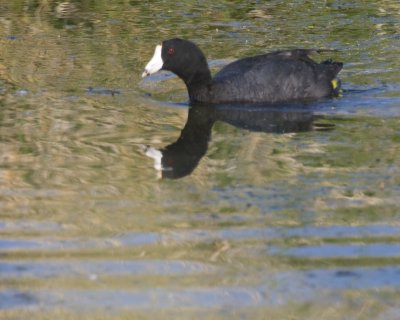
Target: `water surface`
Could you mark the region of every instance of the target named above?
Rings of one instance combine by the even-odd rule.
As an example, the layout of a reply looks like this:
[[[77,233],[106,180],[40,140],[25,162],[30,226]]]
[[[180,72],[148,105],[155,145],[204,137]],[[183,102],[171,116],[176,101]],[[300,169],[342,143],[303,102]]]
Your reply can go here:
[[[400,315],[400,143],[400,8],[397,1],[343,3],[334,1],[280,3],[188,1],[173,4],[163,1],[89,2],[17,1],[0,3],[0,317],[6,319],[105,319],[190,319],[398,319]],[[227,106],[188,109],[185,86],[175,77],[164,72],[142,80],[140,76],[157,43],[174,36],[192,39],[203,49],[214,72],[233,59],[278,49],[298,47],[337,49],[335,53],[315,59],[331,58],[345,63],[341,76],[344,92],[341,98],[306,105],[267,109],[262,106]],[[148,149],[169,151],[170,171],[160,172],[152,158],[145,155]]]

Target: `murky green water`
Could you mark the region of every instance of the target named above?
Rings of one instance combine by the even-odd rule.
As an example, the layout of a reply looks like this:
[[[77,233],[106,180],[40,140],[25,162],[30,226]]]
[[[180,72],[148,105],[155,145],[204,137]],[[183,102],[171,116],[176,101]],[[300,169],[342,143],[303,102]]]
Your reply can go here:
[[[0,1],[0,319],[315,319],[400,319],[400,6],[398,1],[300,1],[286,2],[196,1],[74,1],[69,4],[52,1]],[[297,47],[338,49],[332,57],[346,64],[340,76],[345,90],[342,98],[284,111],[253,106],[188,109],[184,84],[165,72],[143,80],[139,77],[157,42],[175,36],[193,40],[204,50],[214,71],[232,59],[278,49]],[[179,169],[163,174],[178,179],[161,179],[152,159],[145,155],[143,146],[170,151],[171,167]]]

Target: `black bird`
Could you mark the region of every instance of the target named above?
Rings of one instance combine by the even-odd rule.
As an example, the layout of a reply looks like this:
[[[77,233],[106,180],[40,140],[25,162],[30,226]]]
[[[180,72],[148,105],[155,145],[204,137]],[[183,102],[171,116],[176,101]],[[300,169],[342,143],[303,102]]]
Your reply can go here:
[[[337,96],[339,92],[340,82],[335,78],[344,65],[340,62],[334,62],[330,59],[319,64],[310,58],[310,54],[333,50],[317,49],[298,49],[274,52],[240,59],[225,66],[212,79],[204,53],[192,42],[176,38],[165,41],[155,49],[154,55],[145,68],[142,77],[152,74],[160,70],[167,70],[173,72],[185,82],[189,95],[190,103],[209,103],[213,104],[228,103],[277,103],[293,101],[306,101]]]

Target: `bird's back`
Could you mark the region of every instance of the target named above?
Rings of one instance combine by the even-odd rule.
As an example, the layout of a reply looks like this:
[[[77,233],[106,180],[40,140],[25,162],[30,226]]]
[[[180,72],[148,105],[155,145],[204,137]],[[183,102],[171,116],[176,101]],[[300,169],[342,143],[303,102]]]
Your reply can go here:
[[[297,49],[288,51],[280,51],[238,60],[226,66],[218,72],[212,80],[211,91],[211,100],[216,103],[241,101],[246,102],[266,102],[273,103],[281,101],[296,100],[305,100],[325,97],[334,95],[335,85],[332,81],[340,70],[343,64],[339,63],[326,61],[322,63],[317,63],[310,58],[309,54],[316,50]]]

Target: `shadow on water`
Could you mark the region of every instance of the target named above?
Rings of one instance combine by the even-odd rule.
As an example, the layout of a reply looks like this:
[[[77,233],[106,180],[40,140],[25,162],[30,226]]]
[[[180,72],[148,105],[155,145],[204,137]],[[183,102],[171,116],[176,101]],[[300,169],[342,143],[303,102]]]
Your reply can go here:
[[[160,150],[147,146],[143,148],[146,155],[154,159],[154,168],[162,173],[162,178],[173,179],[179,179],[191,174],[207,151],[209,142],[211,138],[212,127],[218,121],[227,123],[235,127],[253,132],[260,132],[281,134],[314,131],[324,131],[333,130],[334,124],[315,123],[315,120],[323,118],[314,114],[316,104],[299,104],[271,105],[220,105],[216,106],[208,105],[194,105],[189,109],[187,121],[178,140],[171,144]]]

